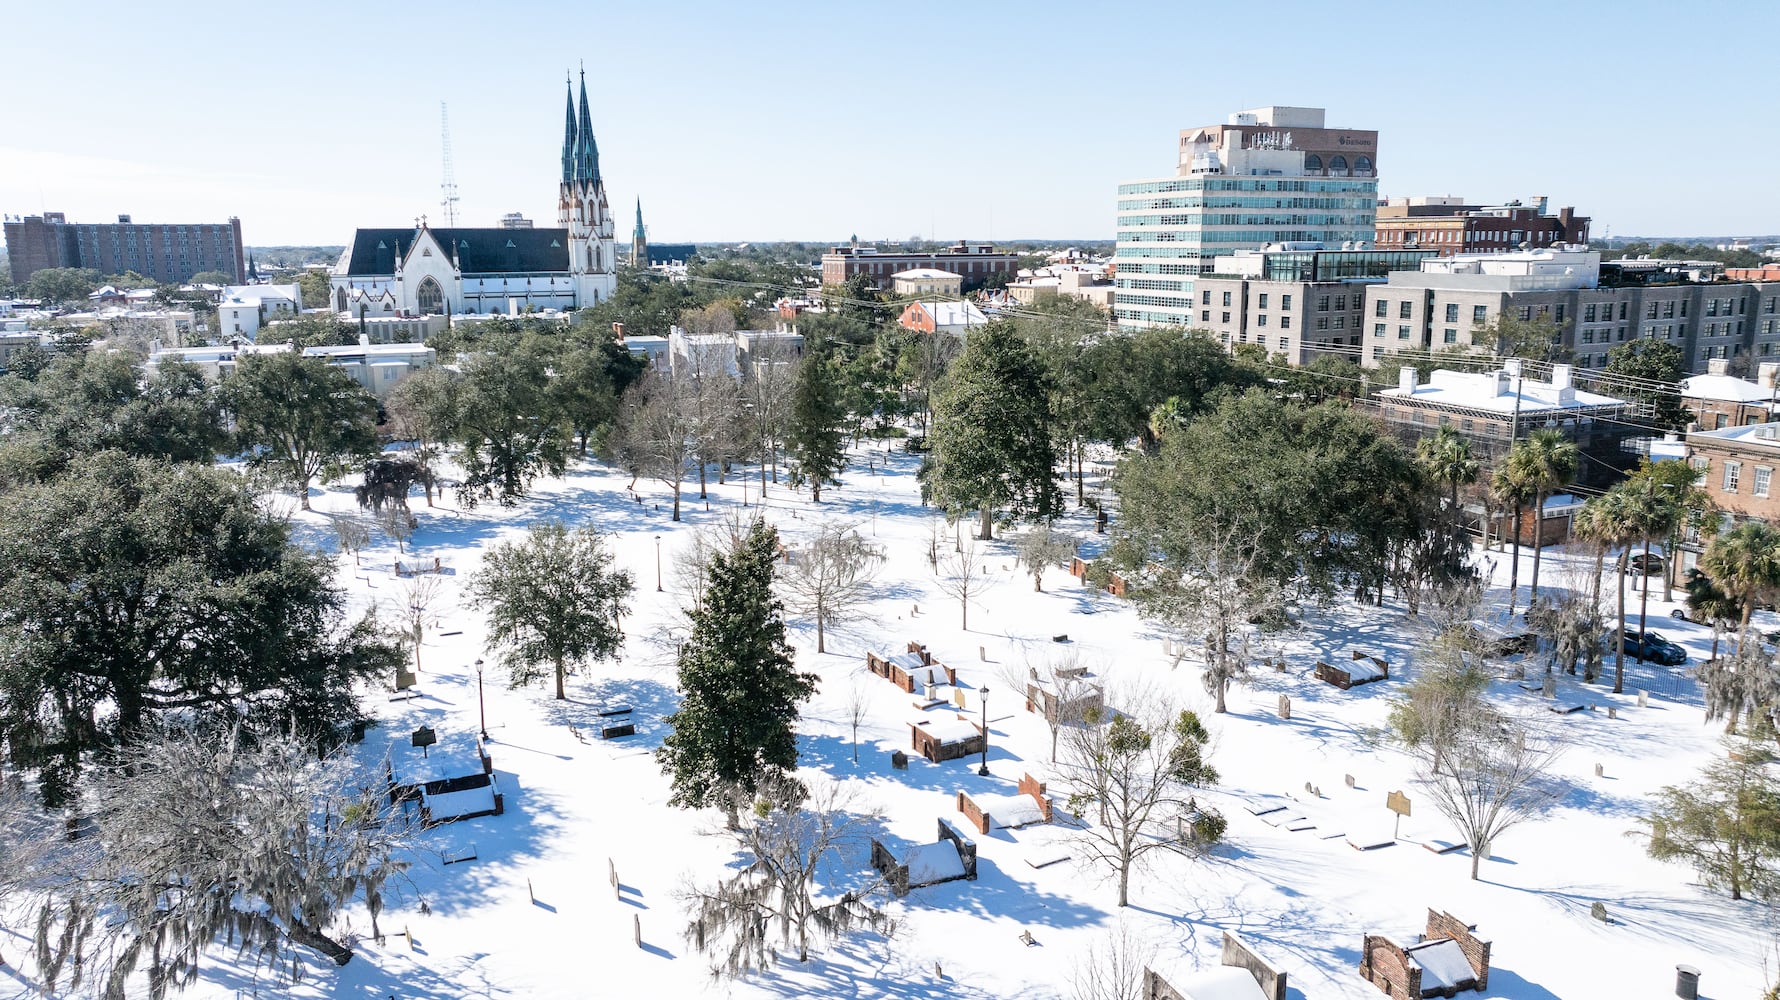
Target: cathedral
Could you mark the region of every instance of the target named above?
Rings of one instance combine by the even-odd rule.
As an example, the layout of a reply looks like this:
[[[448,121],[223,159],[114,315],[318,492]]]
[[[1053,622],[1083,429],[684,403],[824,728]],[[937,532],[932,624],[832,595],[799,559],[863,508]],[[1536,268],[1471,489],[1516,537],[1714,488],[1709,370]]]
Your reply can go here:
[[[602,180],[583,71],[577,108],[572,84],[567,98],[557,228],[431,228],[422,216],[413,227],[360,229],[330,275],[335,308],[356,318],[399,315],[515,313],[553,308],[565,311],[590,306],[611,296],[617,282],[614,225]]]

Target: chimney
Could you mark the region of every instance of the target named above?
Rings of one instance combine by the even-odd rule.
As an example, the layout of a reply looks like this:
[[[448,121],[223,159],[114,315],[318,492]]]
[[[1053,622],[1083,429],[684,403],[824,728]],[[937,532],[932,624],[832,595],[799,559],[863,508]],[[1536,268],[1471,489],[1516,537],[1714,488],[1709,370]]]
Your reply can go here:
[[[1399,390],[1411,395],[1417,389],[1419,381],[1419,370],[1412,365],[1404,365],[1399,372]]]
[[[625,338],[624,322],[613,322],[612,327],[613,333],[617,341],[623,342]]]
[[[1719,358],[1708,359],[1708,369],[1707,374],[1718,376],[1726,376],[1730,374],[1729,367],[1729,359]]]
[[[1764,362],[1758,365],[1757,381],[1760,386],[1770,390],[1775,388],[1777,377],[1780,377],[1780,363],[1770,362]]]
[[[371,344],[367,333],[360,333],[358,340],[359,346],[363,347],[367,347]]]
[[[1503,360],[1503,371],[1508,375],[1514,377],[1519,377],[1522,373],[1522,363],[1520,358],[1508,358]]]
[[[1573,370],[1571,365],[1565,364],[1555,364],[1553,366],[1550,380],[1553,387],[1559,389],[1570,388],[1573,384],[1572,380]]]

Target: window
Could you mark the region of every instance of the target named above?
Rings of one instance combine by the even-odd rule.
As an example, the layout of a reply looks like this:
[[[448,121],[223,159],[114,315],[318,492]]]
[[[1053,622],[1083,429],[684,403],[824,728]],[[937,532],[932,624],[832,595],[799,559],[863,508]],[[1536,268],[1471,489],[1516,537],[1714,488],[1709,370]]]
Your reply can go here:
[[[1210,323],[1210,310],[1202,310],[1201,315],[1201,322]]]
[[[1225,311],[1220,313],[1220,322],[1226,324],[1230,322],[1231,312]]]
[[[1289,338],[1281,337],[1277,341],[1279,350],[1284,351],[1289,350]]]
[[[1374,324],[1373,335],[1377,337],[1382,337],[1385,333],[1386,325],[1382,323]]]
[[[1232,292],[1228,291],[1224,291],[1222,294],[1222,306],[1227,307],[1231,306],[1232,302]]]
[[[1388,315],[1388,302],[1383,299],[1378,299],[1374,305],[1374,315],[1382,319]]]
[[[1766,498],[1769,494],[1769,488],[1771,480],[1772,468],[1758,466],[1755,471],[1752,487],[1752,495],[1761,498]]]
[[[1408,319],[1412,317],[1413,309],[1413,302],[1406,300],[1399,303],[1398,315],[1400,319]]]
[[[1450,323],[1456,323],[1459,319],[1459,307],[1457,303],[1448,303],[1445,307],[1445,322]]]
[[[1202,293],[1202,298],[1201,305],[1209,305],[1211,302],[1211,292],[1205,289]]]
[[[1292,295],[1288,294],[1282,294],[1280,308],[1288,310],[1292,308]]]
[[[1268,308],[1269,298],[1269,293],[1259,293],[1258,298],[1258,308],[1263,309]]]
[[[1330,307],[1331,296],[1325,294],[1318,297],[1317,304],[1317,311],[1328,311]]]
[[[1411,328],[1407,325],[1399,325],[1397,329],[1397,336],[1399,340],[1406,340],[1410,339],[1410,334]]]
[[[1334,317],[1333,329],[1344,329],[1346,319],[1345,315],[1338,315]]]
[[[1344,311],[1347,307],[1347,300],[1345,295],[1337,295],[1334,304],[1334,309],[1338,311]]]
[[[1487,322],[1487,306],[1481,305],[1477,305],[1473,307],[1473,318],[1472,320],[1474,324],[1483,324]]]
[[[1734,461],[1725,461],[1722,476],[1722,490],[1726,493],[1737,493],[1739,484],[1741,463]]]
[[[1456,344],[1457,332],[1456,328],[1445,328],[1443,331],[1443,343],[1448,344]]]
[[[1593,303],[1585,305],[1584,318],[1584,322],[1592,322],[1596,320],[1597,305]]]
[[[1658,312],[1658,304],[1653,301],[1648,304],[1646,312],[1646,319],[1653,319],[1657,318]]]
[[[443,312],[443,300],[442,291],[437,281],[432,276],[426,276],[420,283],[416,291],[416,304],[418,309],[422,314],[431,315]]]
[[[1316,319],[1316,330],[1328,330],[1330,323],[1329,317],[1323,316]]]
[[[1263,314],[1256,316],[1256,327],[1267,327],[1267,316]]]
[[[1706,299],[1706,315],[1709,317],[1717,316],[1719,312],[1719,301],[1716,297]]]
[[[1676,304],[1673,299],[1664,303],[1663,310],[1663,318],[1667,319],[1671,319],[1675,318],[1675,308]]]
[[[1288,314],[1280,317],[1279,325],[1281,329],[1289,329],[1291,326],[1291,318]]]
[[[1628,316],[1629,303],[1625,301],[1619,302],[1618,320],[1625,321]]]
[[[1520,307],[1519,318],[1524,322],[1530,322],[1533,317],[1533,307],[1529,305]]]

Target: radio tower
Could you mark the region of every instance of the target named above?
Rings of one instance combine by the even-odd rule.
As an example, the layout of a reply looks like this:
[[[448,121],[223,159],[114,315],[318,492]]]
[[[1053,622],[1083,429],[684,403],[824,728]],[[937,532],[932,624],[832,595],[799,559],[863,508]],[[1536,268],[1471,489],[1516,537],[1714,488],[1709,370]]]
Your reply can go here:
[[[442,100],[441,105],[441,132],[443,171],[442,190],[442,206],[446,228],[455,228],[457,221],[457,205],[459,200],[453,170],[447,106]]]

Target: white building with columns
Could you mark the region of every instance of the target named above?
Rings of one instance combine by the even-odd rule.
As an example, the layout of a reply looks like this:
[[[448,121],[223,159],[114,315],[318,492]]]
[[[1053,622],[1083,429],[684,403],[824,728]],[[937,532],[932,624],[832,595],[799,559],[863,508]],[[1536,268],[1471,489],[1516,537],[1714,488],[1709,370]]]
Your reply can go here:
[[[603,184],[583,74],[577,110],[574,92],[568,94],[557,228],[431,228],[422,217],[413,227],[360,229],[330,275],[332,306],[353,318],[435,314],[470,315],[584,308],[610,297],[617,283],[614,225]]]

